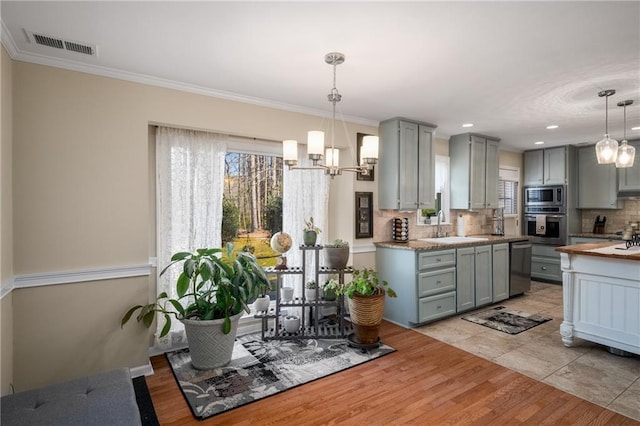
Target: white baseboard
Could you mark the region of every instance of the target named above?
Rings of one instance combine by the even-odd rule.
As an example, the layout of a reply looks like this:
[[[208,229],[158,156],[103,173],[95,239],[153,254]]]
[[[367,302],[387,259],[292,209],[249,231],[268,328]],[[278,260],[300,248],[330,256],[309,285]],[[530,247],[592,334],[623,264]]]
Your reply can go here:
[[[150,362],[148,364],[140,366],[130,368],[130,373],[132,378],[133,378],[141,376],[149,376],[154,374],[154,371]]]

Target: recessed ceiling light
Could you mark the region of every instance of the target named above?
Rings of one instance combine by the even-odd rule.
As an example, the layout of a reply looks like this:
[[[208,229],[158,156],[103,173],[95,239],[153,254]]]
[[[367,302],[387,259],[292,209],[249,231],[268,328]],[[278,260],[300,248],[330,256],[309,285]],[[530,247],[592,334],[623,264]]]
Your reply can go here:
[[[533,143],[536,145],[541,145],[545,143],[544,141],[537,141]]]
[[[545,127],[547,128],[545,129],[555,129],[559,127],[558,125],[549,125]]]
[[[640,130],[640,126],[635,126],[637,127],[632,127],[631,130]]]
[[[475,125],[472,123],[466,123],[462,125],[463,128],[467,128],[472,127]]]

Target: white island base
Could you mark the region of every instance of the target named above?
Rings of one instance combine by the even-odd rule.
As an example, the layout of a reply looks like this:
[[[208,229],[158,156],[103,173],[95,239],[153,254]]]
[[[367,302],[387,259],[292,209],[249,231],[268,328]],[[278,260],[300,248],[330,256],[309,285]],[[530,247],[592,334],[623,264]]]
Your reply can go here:
[[[640,255],[615,255],[607,256],[591,251],[608,244],[598,243],[594,244],[584,244],[562,247],[557,249],[561,254],[561,266],[563,273],[563,298],[564,320],[560,327],[563,344],[568,347],[572,346],[575,337],[609,346],[612,353],[622,354],[620,350],[640,355]]]

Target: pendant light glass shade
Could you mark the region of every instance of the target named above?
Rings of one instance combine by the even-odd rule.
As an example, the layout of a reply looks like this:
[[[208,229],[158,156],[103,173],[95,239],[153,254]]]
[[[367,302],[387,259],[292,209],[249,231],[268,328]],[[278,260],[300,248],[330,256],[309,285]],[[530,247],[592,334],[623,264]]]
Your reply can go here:
[[[618,150],[617,158],[615,163],[617,168],[625,168],[632,167],[634,163],[635,152],[635,148],[627,143],[627,140],[623,140]]]
[[[618,152],[615,164],[616,164],[616,168],[625,168],[632,167],[634,163],[635,151],[635,147],[629,145],[626,139],[626,107],[634,102],[631,100],[626,100],[618,103],[617,105],[624,107],[624,137],[618,149]]]
[[[596,145],[596,150],[597,160],[599,164],[608,164],[615,163],[617,158],[618,150],[618,143],[615,139],[611,139],[608,134],[605,134],[603,139],[599,141]]]
[[[598,97],[605,97],[605,131],[604,138],[597,143],[595,148],[596,152],[597,160],[599,164],[611,164],[616,162],[618,150],[618,142],[614,139],[610,138],[608,131],[608,97],[616,93],[614,89],[609,89],[598,92]]]

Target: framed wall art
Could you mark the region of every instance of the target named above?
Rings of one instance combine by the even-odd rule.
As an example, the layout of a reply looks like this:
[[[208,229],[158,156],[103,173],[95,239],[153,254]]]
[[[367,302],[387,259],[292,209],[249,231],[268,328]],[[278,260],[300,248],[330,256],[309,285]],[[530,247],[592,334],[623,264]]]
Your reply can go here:
[[[373,238],[373,192],[355,192],[355,238]]]
[[[374,181],[375,164],[369,171],[368,175],[363,175],[359,173],[357,175],[357,180],[370,181]],[[364,136],[370,136],[367,134],[357,133],[357,160],[360,165],[360,154]]]

